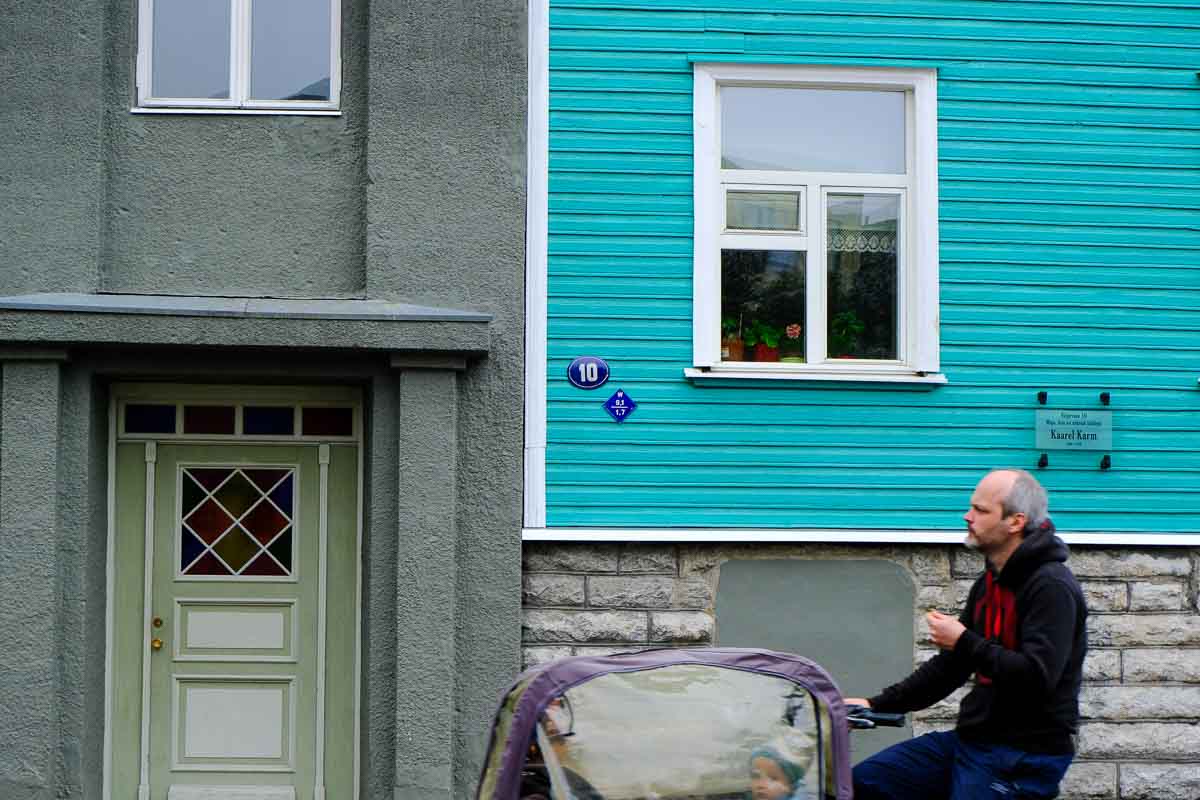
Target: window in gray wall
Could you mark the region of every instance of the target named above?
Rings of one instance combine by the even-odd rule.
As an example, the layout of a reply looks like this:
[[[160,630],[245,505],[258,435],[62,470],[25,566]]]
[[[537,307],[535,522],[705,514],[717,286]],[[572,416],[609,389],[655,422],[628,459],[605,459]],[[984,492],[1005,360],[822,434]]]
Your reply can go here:
[[[179,109],[238,112],[247,110],[325,113],[337,111],[340,79],[340,4],[332,0],[139,0],[138,104],[141,109]]]

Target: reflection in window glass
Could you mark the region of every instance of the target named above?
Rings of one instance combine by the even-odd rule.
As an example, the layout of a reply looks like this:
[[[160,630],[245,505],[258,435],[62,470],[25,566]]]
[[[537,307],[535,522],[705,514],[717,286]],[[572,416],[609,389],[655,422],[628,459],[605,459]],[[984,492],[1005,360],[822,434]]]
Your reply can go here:
[[[551,703],[539,720],[537,731],[538,752],[527,763],[533,773],[540,766],[554,798],[594,798],[695,797],[730,799],[761,795],[767,781],[774,781],[780,793],[763,796],[816,798],[820,795],[823,760],[817,755],[818,743],[827,745],[829,736],[822,737],[812,695],[785,679],[750,672],[693,665],[680,665],[661,669],[604,675],[574,688]]]
[[[153,19],[152,94],[156,97],[211,99],[226,99],[230,97],[230,28],[231,3],[227,0],[154,0]]]
[[[727,86],[720,89],[722,164],[723,169],[762,170],[789,170],[903,174],[905,170],[905,93],[897,91],[881,91]]]
[[[827,333],[828,353],[831,358],[897,360],[899,201],[899,195],[841,194],[828,196],[827,217],[828,285],[827,308],[828,328]]]
[[[722,335],[721,352],[723,361],[800,362],[805,361],[805,253],[800,251],[733,250],[722,250]]]
[[[253,0],[251,26],[250,96],[258,100],[328,100],[330,96],[330,0]]]
[[[773,231],[798,231],[800,227],[800,192],[781,192],[729,190],[726,195],[726,225],[727,229]]]

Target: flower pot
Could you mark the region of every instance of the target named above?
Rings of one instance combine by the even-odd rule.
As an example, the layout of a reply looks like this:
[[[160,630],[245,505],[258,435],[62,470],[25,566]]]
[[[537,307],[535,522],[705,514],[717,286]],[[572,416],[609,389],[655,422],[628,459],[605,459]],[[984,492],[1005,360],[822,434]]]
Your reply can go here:
[[[770,347],[762,343],[755,344],[754,355],[755,362],[775,362],[779,360],[779,347]]]
[[[722,339],[721,344],[721,359],[724,361],[730,361],[737,362],[744,361],[744,343],[741,337],[734,336],[727,336]]]

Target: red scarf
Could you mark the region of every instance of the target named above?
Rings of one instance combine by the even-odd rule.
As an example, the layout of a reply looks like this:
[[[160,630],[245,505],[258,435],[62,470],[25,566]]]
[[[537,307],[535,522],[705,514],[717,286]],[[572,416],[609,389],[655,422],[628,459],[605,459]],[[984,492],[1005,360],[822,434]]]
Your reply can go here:
[[[1016,598],[1014,593],[994,579],[992,573],[989,569],[985,574],[985,591],[983,597],[976,603],[974,611],[974,627],[977,631],[982,628],[984,637],[998,642],[1007,649],[1017,650],[1017,638]],[[976,672],[977,682],[984,685],[991,684],[991,678],[981,673]]]

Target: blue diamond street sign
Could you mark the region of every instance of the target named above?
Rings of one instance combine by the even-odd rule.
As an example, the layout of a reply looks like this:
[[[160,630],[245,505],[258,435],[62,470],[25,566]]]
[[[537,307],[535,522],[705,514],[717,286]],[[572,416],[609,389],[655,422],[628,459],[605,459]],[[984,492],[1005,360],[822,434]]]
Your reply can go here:
[[[612,417],[617,422],[623,422],[637,407],[637,403],[622,390],[619,390],[604,403],[604,408]]]

